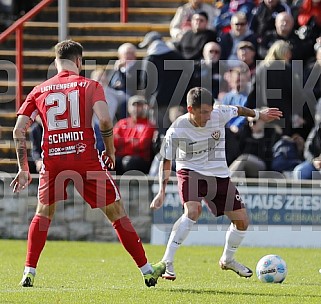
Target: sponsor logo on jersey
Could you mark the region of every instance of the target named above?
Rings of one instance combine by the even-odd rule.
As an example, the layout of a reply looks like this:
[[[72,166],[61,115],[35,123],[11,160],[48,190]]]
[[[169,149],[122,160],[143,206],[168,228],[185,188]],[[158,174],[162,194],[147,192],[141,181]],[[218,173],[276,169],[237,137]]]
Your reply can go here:
[[[77,154],[85,152],[86,146],[86,144],[80,143],[79,142],[76,146],[76,154]]]

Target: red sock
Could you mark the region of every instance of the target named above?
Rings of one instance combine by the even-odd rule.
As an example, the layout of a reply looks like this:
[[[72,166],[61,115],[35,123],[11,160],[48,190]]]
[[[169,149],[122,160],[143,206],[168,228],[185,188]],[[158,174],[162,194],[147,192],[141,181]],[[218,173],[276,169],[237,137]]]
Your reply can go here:
[[[47,237],[48,230],[51,222],[51,220],[43,216],[35,215],[29,227],[28,238],[27,253],[25,266],[33,267],[36,268],[40,255],[44,247]]]
[[[134,228],[129,218],[126,216],[117,220],[112,224],[117,234],[120,241],[124,247],[132,257],[136,263],[138,267],[144,266],[147,262],[147,260],[144,249],[142,245],[141,241]]]

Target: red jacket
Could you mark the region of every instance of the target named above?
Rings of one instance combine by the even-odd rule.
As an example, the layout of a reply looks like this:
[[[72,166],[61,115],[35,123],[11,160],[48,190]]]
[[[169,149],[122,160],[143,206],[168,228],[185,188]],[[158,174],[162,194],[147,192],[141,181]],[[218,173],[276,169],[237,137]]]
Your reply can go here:
[[[116,156],[121,156],[132,155],[139,156],[147,161],[151,161],[153,156],[152,149],[152,142],[154,134],[156,130],[156,126],[150,122],[147,118],[138,118],[136,123],[131,117],[119,120],[114,127],[114,143],[116,151]]]

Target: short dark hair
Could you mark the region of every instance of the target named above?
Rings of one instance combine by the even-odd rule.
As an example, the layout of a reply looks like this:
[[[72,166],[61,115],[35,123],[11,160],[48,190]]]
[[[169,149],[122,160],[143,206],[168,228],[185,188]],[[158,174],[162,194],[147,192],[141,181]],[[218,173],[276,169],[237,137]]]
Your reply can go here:
[[[69,60],[74,61],[79,57],[82,57],[83,48],[81,44],[72,40],[65,40],[56,44],[55,49],[56,58],[59,59],[65,59]]]
[[[201,87],[195,87],[191,89],[190,89],[187,95],[187,106],[191,106],[194,108],[200,108],[202,104],[204,104],[211,105],[212,107],[214,101],[212,93],[206,89]]]
[[[202,10],[196,10],[193,15],[196,15],[197,14],[202,16],[208,21],[209,18],[207,12],[206,12]]]

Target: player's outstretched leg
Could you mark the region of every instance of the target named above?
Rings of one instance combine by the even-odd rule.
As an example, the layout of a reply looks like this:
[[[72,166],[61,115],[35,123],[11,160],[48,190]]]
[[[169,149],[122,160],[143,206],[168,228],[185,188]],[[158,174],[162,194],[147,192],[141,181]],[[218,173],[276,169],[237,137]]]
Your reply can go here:
[[[231,270],[238,274],[239,276],[248,278],[252,276],[253,275],[253,271],[244,265],[240,263],[233,259],[234,260],[228,261],[230,262],[225,262],[221,260],[220,259],[219,264],[222,270]]]
[[[173,262],[165,261],[166,267],[165,273],[162,276],[162,278],[173,281],[176,279],[176,274],[175,274]]]
[[[161,261],[155,264],[151,264],[151,265],[153,269],[153,273],[144,274],[143,277],[145,284],[148,287],[156,286],[158,278],[162,276],[165,272],[166,267],[165,262]]]

